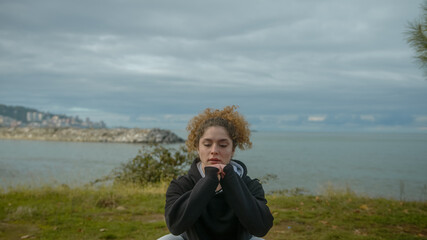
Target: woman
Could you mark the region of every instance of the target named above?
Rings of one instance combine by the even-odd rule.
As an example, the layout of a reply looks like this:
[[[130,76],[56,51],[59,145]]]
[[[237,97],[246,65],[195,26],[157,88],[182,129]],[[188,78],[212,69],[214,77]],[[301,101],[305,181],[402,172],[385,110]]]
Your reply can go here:
[[[165,216],[167,225],[171,233],[161,238],[162,240],[173,239],[200,239],[204,240],[215,239],[228,240],[226,239],[241,240],[257,239],[267,234],[273,223],[273,218],[267,205],[263,189],[258,180],[254,180],[248,177],[246,167],[242,162],[232,159],[236,146],[241,149],[250,148],[252,144],[249,139],[250,133],[248,123],[236,110],[236,106],[228,106],[221,110],[207,109],[202,113],[194,117],[189,123],[187,128],[189,135],[186,144],[190,151],[197,151],[199,157],[194,160],[187,174],[171,182],[166,194]]]

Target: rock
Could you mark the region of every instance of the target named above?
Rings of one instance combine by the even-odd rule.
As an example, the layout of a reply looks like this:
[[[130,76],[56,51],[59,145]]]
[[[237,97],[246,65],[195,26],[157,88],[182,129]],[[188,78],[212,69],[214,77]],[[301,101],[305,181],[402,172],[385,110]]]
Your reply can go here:
[[[116,209],[120,211],[123,211],[127,209],[123,206],[118,206]]]
[[[0,138],[5,139],[41,140],[50,141],[66,141],[89,142],[104,142],[127,143],[180,143],[185,141],[169,130],[155,128],[151,129],[144,129],[134,128],[128,129],[124,128],[100,129],[65,128],[47,128],[25,127],[20,128],[0,128]]]

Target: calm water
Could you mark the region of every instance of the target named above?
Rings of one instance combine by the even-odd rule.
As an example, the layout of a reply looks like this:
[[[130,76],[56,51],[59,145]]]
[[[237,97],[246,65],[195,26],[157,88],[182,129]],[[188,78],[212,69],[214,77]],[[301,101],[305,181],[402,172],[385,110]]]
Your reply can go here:
[[[270,181],[264,185],[266,190],[303,188],[313,194],[321,193],[330,185],[343,189],[348,187],[357,193],[372,196],[379,196],[399,199],[403,197],[408,200],[427,200],[427,134],[363,133],[285,133],[255,132],[252,136],[253,146],[251,150],[236,152],[235,158],[244,161],[248,167],[250,177],[259,178],[268,174],[275,174],[278,178]],[[83,184],[106,175],[114,168],[134,157],[142,146],[135,144],[94,143],[51,142],[35,141],[0,140],[0,187],[13,186],[19,184],[33,186],[56,183],[60,184],[64,183],[73,186]],[[177,131],[182,136],[186,133]]]

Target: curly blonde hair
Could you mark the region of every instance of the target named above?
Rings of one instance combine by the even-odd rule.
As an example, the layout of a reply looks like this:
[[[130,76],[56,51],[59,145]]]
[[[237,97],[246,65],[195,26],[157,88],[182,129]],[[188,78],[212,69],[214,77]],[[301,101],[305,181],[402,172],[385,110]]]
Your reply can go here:
[[[186,142],[187,147],[190,152],[197,151],[200,139],[203,135],[205,131],[208,127],[215,126],[219,126],[224,127],[227,131],[233,143],[233,150],[237,147],[242,150],[252,148],[252,143],[250,140],[250,133],[249,124],[241,114],[236,111],[237,106],[233,105],[231,106],[225,106],[223,110],[218,109],[214,109],[208,108],[198,115],[192,118],[189,122],[187,129],[189,133],[188,138]]]

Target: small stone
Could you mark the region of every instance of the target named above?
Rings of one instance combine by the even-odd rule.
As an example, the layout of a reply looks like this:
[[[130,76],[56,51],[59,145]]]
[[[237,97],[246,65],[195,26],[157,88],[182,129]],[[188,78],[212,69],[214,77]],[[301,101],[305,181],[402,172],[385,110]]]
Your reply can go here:
[[[122,206],[118,206],[116,209],[120,211],[122,211],[126,210],[126,208]]]
[[[364,204],[359,207],[359,208],[363,210],[369,210],[369,207],[365,204]]]

